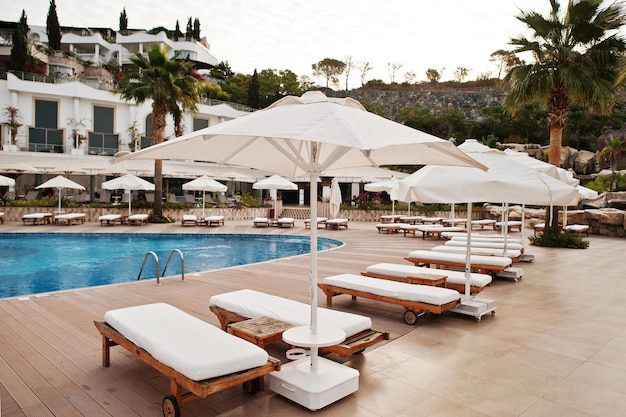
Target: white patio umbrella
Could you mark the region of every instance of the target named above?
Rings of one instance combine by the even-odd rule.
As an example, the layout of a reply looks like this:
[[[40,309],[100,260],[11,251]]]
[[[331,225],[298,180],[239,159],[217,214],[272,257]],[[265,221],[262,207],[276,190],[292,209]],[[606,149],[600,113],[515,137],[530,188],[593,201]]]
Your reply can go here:
[[[205,208],[205,191],[214,192],[224,192],[227,190],[227,186],[217,181],[206,176],[202,176],[186,183],[182,185],[183,190],[202,191],[202,218],[204,218]]]
[[[129,194],[134,190],[154,191],[155,187],[154,184],[132,174],[127,174],[102,183],[102,188],[106,190],[118,190],[122,189]],[[129,216],[132,212],[132,196],[129,196]]]
[[[58,191],[58,211],[61,212],[61,190],[65,188],[76,189],[85,191],[86,190],[84,186],[68,179],[61,175],[55,177],[34,188],[38,189],[51,188],[56,188]]]
[[[399,179],[394,177],[391,178],[391,179],[369,183],[364,185],[364,190],[372,192],[384,192],[388,193],[391,197],[391,190],[397,187]],[[395,216],[395,202],[396,200],[392,198],[392,216]]]
[[[125,156],[120,159],[185,159],[202,160],[255,168],[270,171],[288,178],[308,175],[310,180],[311,218],[317,218],[317,181],[320,173],[330,169],[361,166],[432,164],[484,167],[460,151],[450,142],[397,123],[369,112],[357,101],[350,98],[328,98],[322,92],[310,91],[299,97],[290,96],[284,97],[265,109],[194,132]],[[311,324],[301,334],[311,340],[315,340],[328,331],[333,334],[334,329],[320,329],[317,320],[317,227],[310,227],[310,276]],[[311,343],[311,368],[317,370],[317,345]]]
[[[4,186],[13,187],[15,186],[15,180],[9,177],[4,176],[0,175],[0,186]]]
[[[401,201],[416,200],[427,203],[468,203],[467,225],[471,225],[472,203],[478,202],[519,203],[539,205],[559,204],[566,203],[577,197],[577,192],[575,188],[542,173],[528,169],[510,160],[502,160],[497,153],[480,153],[476,158],[489,167],[489,172],[461,167],[426,166],[405,179],[399,181],[398,188],[391,191]],[[466,259],[466,288],[465,299],[469,298],[470,284],[471,226],[467,226],[468,240]]]
[[[336,218],[337,214],[339,213],[342,200],[341,190],[340,189],[339,184],[336,178],[331,179],[331,185],[329,203],[329,208],[330,214],[332,218]]]
[[[298,185],[284,178],[279,175],[273,175],[269,177],[258,181],[253,184],[253,189],[258,189],[281,190],[298,190]],[[276,203],[274,200],[274,218],[276,215]]]

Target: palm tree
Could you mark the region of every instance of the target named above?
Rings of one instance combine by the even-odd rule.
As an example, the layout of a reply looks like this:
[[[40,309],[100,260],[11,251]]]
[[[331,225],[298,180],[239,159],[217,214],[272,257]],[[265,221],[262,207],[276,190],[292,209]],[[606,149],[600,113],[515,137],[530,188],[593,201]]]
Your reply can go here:
[[[199,100],[198,87],[199,81],[191,75],[192,63],[177,60],[177,55],[170,59],[167,55],[167,49],[155,45],[148,50],[147,57],[137,52],[130,59],[138,70],[126,73],[118,85],[118,90],[123,100],[133,100],[137,103],[142,103],[148,100],[152,100],[152,112],[153,144],[163,143],[165,136],[165,130],[167,123],[167,114],[172,113],[180,112],[178,103],[185,109],[196,111],[196,104]],[[155,184],[155,195],[160,197],[162,193],[162,160],[155,160],[154,180]],[[153,214],[158,217],[162,217],[162,198],[154,198]],[[180,113],[176,115],[180,118]]]
[[[611,173],[609,192],[613,192],[616,185],[615,182],[615,173],[619,159],[619,157],[624,150],[626,150],[626,143],[620,138],[615,137],[611,135],[609,139],[606,141],[605,145],[599,154],[600,159],[603,160],[608,161],[610,165]]]
[[[510,91],[504,101],[504,106],[513,113],[523,105],[538,102],[546,103],[549,122],[550,139],[549,162],[560,167],[561,157],[562,135],[572,102],[592,107],[601,112],[609,112],[615,96],[617,79],[622,65],[620,59],[626,48],[626,42],[617,32],[626,24],[626,19],[618,2],[602,7],[603,0],[569,0],[564,16],[560,14],[560,3],[556,0],[550,0],[551,10],[549,17],[545,17],[534,11],[523,12],[516,18],[527,25],[533,34],[531,39],[522,36],[511,39],[510,44],[515,46],[514,53],[531,53],[535,61],[511,68],[504,79],[510,84]],[[550,216],[550,230],[557,230],[557,216]]]

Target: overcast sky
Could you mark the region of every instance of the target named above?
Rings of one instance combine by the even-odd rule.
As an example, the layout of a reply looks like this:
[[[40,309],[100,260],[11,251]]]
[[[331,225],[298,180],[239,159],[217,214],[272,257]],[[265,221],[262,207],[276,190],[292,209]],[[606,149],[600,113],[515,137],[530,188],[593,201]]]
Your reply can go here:
[[[495,75],[495,67],[490,61],[490,54],[499,49],[508,49],[508,39],[524,32],[524,26],[515,19],[521,9],[538,11],[545,15],[549,10],[549,0],[246,0],[55,0],[61,26],[93,26],[119,29],[119,15],[126,8],[130,28],[148,29],[159,26],[174,29],[177,19],[184,33],[189,16],[200,19],[201,36],[206,36],[214,56],[220,61],[228,61],[233,71],[250,74],[256,69],[289,69],[299,76],[306,75],[312,77],[311,65],[327,57],[343,60],[348,55],[355,61],[368,61],[374,68],[365,78],[390,81],[388,62],[403,64],[396,74],[395,82],[402,82],[407,71],[415,73],[417,80],[424,80],[427,68],[442,70],[443,80],[451,79],[455,69],[462,66],[471,70],[469,79],[474,79],[480,74],[490,71]],[[50,0],[5,1],[1,20],[17,21],[24,8],[30,25],[45,25]],[[349,76],[351,87],[360,86],[360,73],[354,68]]]

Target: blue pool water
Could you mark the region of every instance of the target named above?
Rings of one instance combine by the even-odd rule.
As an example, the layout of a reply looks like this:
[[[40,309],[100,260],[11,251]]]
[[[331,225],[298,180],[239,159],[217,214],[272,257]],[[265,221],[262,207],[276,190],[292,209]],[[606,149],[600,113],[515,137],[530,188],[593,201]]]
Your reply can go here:
[[[309,252],[309,237],[276,235],[240,235],[138,234],[0,234],[0,298],[41,293],[132,281],[136,280],[146,254],[151,251],[157,254],[162,272],[172,249],[180,249],[184,256],[186,274],[223,268],[304,254]],[[175,253],[165,275],[176,275],[181,273],[180,257]],[[340,246],[341,242],[321,237],[318,241],[318,251]],[[142,279],[156,278],[154,259],[150,258],[142,274]]]

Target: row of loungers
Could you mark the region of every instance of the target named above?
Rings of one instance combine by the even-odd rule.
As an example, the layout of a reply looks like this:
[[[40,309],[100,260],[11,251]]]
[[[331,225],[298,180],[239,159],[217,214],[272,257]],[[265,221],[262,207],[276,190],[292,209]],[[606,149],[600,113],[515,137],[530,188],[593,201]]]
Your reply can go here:
[[[288,326],[307,326],[310,319],[310,305],[248,289],[244,289],[212,296],[209,301],[209,308],[217,316],[223,331],[172,306],[160,303],[124,308],[107,312],[102,322],[96,320],[95,324],[102,337],[102,361],[104,366],[110,366],[110,347],[120,345],[170,379],[171,393],[162,400],[165,415],[179,416],[182,403],[196,398],[203,398],[214,392],[242,383],[249,393],[263,388],[263,375],[280,370],[280,361],[271,357],[257,345],[265,347],[261,342],[255,344],[227,333],[231,324],[253,319],[270,318]],[[331,307],[333,297],[344,294],[400,305],[405,309],[403,319],[408,324],[413,324],[426,312],[441,314],[460,303],[460,291],[464,288],[465,274],[457,271],[438,271],[447,288],[417,283],[434,275],[432,269],[420,267],[385,263],[370,266],[362,275],[344,274],[328,277],[318,284],[327,296],[327,304]],[[389,333],[373,330],[370,317],[324,308],[318,308],[319,325],[339,328],[345,332],[347,339],[338,345],[321,348],[320,354],[335,354],[346,357],[359,353],[368,347],[389,339]],[[472,273],[470,277],[472,293],[476,293],[491,284],[491,275]]]
[[[84,224],[87,216],[83,213],[70,213],[54,215],[51,213],[30,213],[22,216],[22,220],[24,225],[29,223],[33,225],[52,224],[66,225],[70,226],[76,224]]]
[[[98,220],[102,226],[114,226],[117,224],[137,225],[141,226],[148,223],[149,215],[144,213],[138,213],[126,217],[119,214],[108,214],[100,216]]]
[[[197,215],[191,214],[184,214],[181,220],[181,226],[211,226],[209,227],[217,226],[223,226],[225,223],[225,216],[221,215],[216,215],[208,216],[198,219]]]

